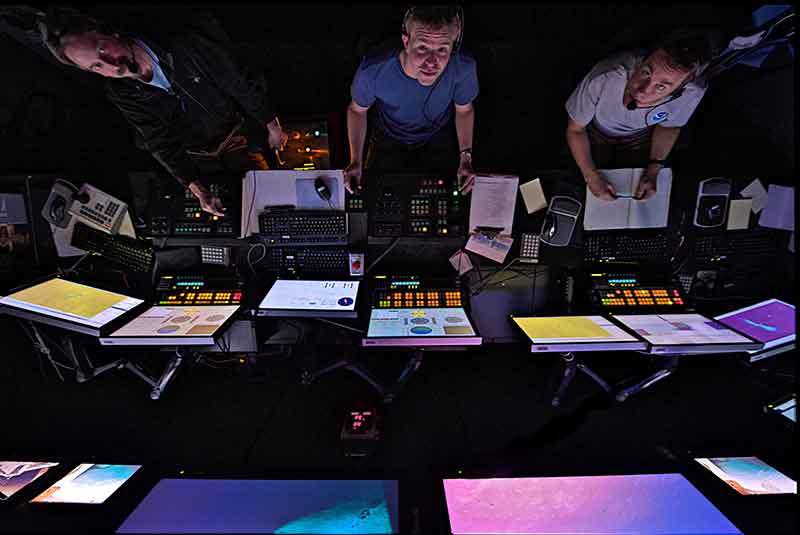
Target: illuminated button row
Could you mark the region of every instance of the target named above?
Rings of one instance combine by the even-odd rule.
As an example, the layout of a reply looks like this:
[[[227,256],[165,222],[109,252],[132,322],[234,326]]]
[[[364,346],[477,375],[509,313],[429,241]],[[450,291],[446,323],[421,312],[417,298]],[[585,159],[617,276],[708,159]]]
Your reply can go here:
[[[421,308],[444,307],[458,307],[462,306],[461,299],[461,295],[459,291],[412,291],[406,292],[397,291],[389,293],[382,292],[378,294],[377,304],[378,308]]]

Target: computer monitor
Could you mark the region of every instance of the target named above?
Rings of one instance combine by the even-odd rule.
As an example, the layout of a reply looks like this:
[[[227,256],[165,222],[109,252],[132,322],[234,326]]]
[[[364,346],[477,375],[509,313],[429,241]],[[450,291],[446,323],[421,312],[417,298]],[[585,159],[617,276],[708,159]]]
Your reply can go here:
[[[561,477],[500,478],[486,479],[445,479],[443,483],[450,532],[454,534],[550,534],[559,533],[609,535],[637,533],[662,534],[690,533],[695,534],[742,534],[737,528],[682,475],[675,473],[659,474]]]
[[[737,330],[762,343],[763,348],[750,352],[755,354],[781,346],[787,346],[786,350],[791,349],[794,345],[796,335],[795,306],[776,299],[770,299],[753,305],[735,310],[715,317],[717,321],[729,327]]]
[[[442,307],[438,308],[372,308],[367,334],[362,340],[362,346],[399,346],[412,347],[480,345],[482,340],[475,330],[466,312],[463,307]]]
[[[22,289],[0,299],[0,311],[18,317],[94,336],[101,336],[137,313],[143,308],[144,300],[104,290],[58,277],[54,277]]]
[[[400,532],[399,519],[398,480],[262,480],[194,479],[161,479],[117,530],[117,534],[134,533],[295,533],[312,534],[316,533],[391,534]]]
[[[56,466],[60,463],[54,462],[24,461],[0,461],[0,501],[5,501],[43,475],[51,468]]]
[[[31,503],[61,503],[84,504],[102,504],[127,481],[131,478],[142,465],[92,464],[79,465],[31,501]]]
[[[259,315],[282,317],[320,317],[343,318],[357,318],[356,303],[360,281],[310,280],[286,280],[280,279],[275,282],[259,305]]]
[[[796,482],[771,466],[756,457],[746,457],[695,458],[694,460],[727,484],[737,492],[742,495],[797,494]]]
[[[223,334],[232,321],[234,315],[239,309],[239,305],[211,305],[209,306],[153,306],[108,336],[100,337],[100,343],[104,345],[137,346],[165,345],[194,346],[214,345],[217,337]]]
[[[602,316],[520,317],[510,316],[511,320],[531,342],[531,352],[559,352],[643,350],[647,349],[647,343],[642,340],[631,335]]]
[[[714,320],[695,313],[677,314],[609,315],[614,319],[646,341],[650,347],[649,352],[655,354],[708,354],[730,352],[742,352],[762,348],[761,343]]]

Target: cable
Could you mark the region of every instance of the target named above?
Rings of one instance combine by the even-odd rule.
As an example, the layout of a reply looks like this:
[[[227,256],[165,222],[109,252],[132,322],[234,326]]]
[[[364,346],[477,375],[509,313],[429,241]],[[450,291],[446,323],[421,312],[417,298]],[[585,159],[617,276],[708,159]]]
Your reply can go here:
[[[375,261],[373,261],[371,265],[365,269],[365,275],[377,265],[381,259],[382,259],[400,242],[400,237],[396,237],[393,241]]]
[[[253,172],[253,193],[251,198],[250,207],[248,213],[246,225],[243,231],[244,235],[246,236],[249,229],[249,226],[254,204],[256,198],[256,194],[258,181],[255,172]]]
[[[345,325],[332,321],[322,318],[317,317],[316,320],[333,325],[340,328],[345,329],[361,334],[366,334],[366,331]]]
[[[256,278],[258,275],[253,266],[254,262],[256,265],[266,257],[267,251],[266,246],[260,242],[255,244],[251,244],[247,254],[246,259],[251,271]],[[263,253],[261,257],[256,261],[252,262],[251,258],[251,254],[253,250],[259,246],[263,249]]]

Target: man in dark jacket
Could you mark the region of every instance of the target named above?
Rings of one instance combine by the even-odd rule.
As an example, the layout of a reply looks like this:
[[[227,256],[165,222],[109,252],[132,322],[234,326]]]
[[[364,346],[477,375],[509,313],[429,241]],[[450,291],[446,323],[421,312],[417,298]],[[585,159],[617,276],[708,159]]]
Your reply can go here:
[[[215,197],[201,181],[202,174],[218,170],[243,171],[268,168],[260,151],[265,143],[273,148],[281,147],[287,138],[268,99],[265,78],[238,65],[230,55],[230,41],[212,17],[204,17],[205,23],[189,30],[135,35],[123,34],[97,20],[69,9],[49,13],[39,26],[46,46],[59,62],[107,77],[107,94],[137,132],[137,144],[152,154],[174,177],[197,197],[203,210],[221,216],[224,209],[219,198]]]

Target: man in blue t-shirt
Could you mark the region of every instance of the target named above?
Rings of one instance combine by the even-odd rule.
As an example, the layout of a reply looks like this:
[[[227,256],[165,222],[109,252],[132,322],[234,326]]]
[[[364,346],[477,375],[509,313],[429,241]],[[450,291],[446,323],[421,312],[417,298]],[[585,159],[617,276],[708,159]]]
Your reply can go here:
[[[402,49],[393,48],[368,55],[361,62],[351,85],[351,100],[347,116],[350,163],[345,170],[345,184],[349,191],[361,188],[363,168],[394,170],[406,168],[442,169],[457,165],[459,183],[464,194],[472,189],[475,174],[472,167],[472,146],[474,122],[474,110],[472,102],[479,93],[475,60],[459,50],[463,21],[456,7],[422,6],[407,11],[402,38]],[[376,103],[376,122],[373,126],[365,164],[362,160],[367,129],[367,111]]]

